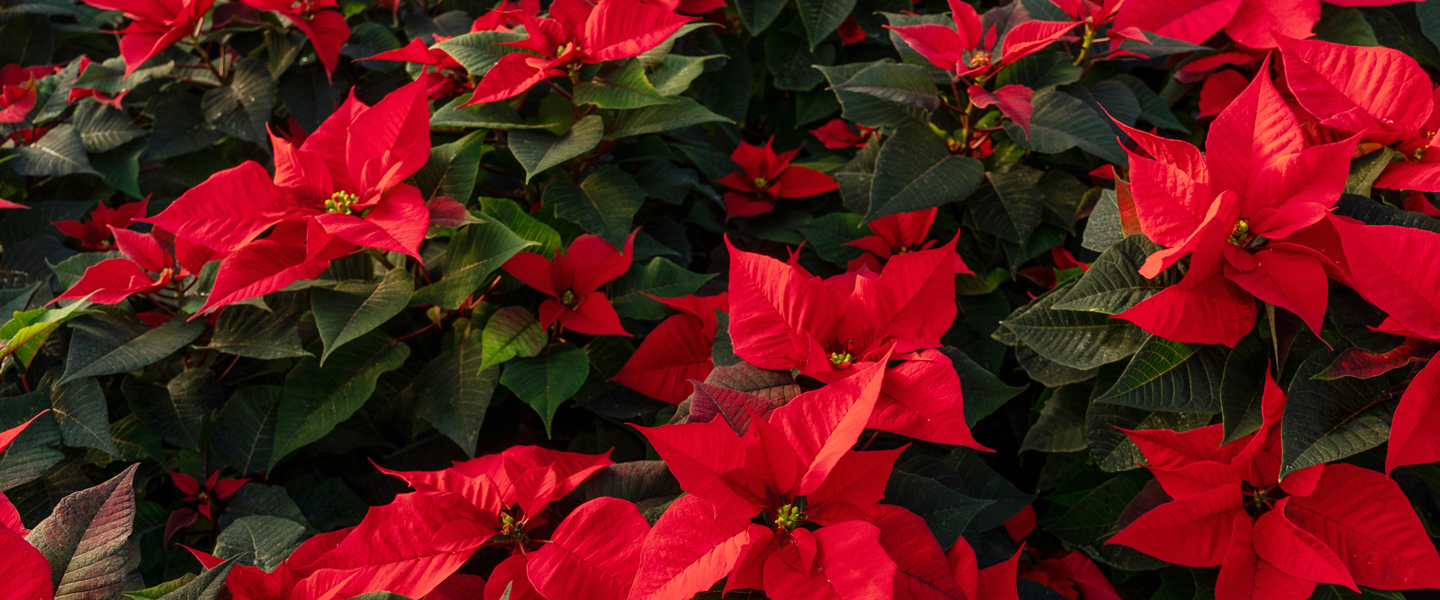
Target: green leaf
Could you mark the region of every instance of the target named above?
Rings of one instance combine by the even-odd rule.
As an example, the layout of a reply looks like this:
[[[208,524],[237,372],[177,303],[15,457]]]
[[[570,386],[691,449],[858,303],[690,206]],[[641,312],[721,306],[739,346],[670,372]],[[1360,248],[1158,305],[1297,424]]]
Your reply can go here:
[[[1385,377],[1362,379],[1348,377],[1330,380],[1312,379],[1334,361],[1341,349],[1322,348],[1308,356],[1297,370],[1289,386],[1281,428],[1282,448],[1281,478],[1306,467],[1340,460],[1378,446],[1387,440],[1398,397],[1390,391]]]
[[[671,314],[671,310],[648,296],[672,298],[693,294],[706,282],[715,277],[714,273],[702,274],[689,271],[662,257],[657,257],[643,265],[635,265],[625,274],[615,280],[612,288],[617,291],[610,299],[618,314],[628,318],[648,320],[659,320]]]
[[[53,415],[45,414],[36,419],[12,441],[9,447],[0,452],[0,491],[8,490],[35,480],[41,477],[65,457],[57,448],[62,440],[59,428]],[[50,406],[44,389],[27,394],[0,399],[0,427],[7,429],[19,426]]]
[[[1260,429],[1263,425],[1262,400],[1265,376],[1269,363],[1269,348],[1255,332],[1243,338],[1230,353],[1223,366],[1220,393],[1225,436],[1224,442],[1229,443]]]
[[[797,6],[800,16],[800,20],[804,27],[809,41],[810,48],[814,49],[817,45],[835,31],[838,27],[850,14],[855,8],[857,0],[797,0]]]
[[[462,106],[470,99],[464,95],[447,103],[432,114],[431,123],[432,128],[473,128],[496,129],[550,129],[558,124],[549,122],[527,123],[514,108],[503,102],[492,103],[469,106]]]
[[[671,53],[666,55],[662,65],[649,75],[649,81],[653,84],[655,91],[663,96],[670,97],[677,96],[686,91],[692,82],[704,72],[705,64],[709,59],[722,58],[724,55],[691,56],[680,55]]]
[[[259,568],[267,572],[272,571],[279,566],[286,556],[303,542],[307,536],[306,528],[292,520],[270,516],[249,516],[238,519],[218,535],[213,553],[217,557],[234,559],[240,564]]]
[[[415,183],[424,198],[428,200],[438,196],[448,197],[463,205],[468,202],[474,190],[480,161],[484,148],[485,131],[475,131],[452,143],[435,146],[431,149],[428,161],[414,176]]]
[[[880,150],[870,191],[870,202],[865,215],[866,223],[884,216],[927,209],[966,199],[978,186],[984,177],[984,165],[973,158],[951,155],[946,148],[944,142],[925,126],[916,125],[901,129],[888,139]]]
[[[73,125],[67,123],[59,125],[49,131],[34,144],[12,149],[14,158],[5,163],[19,175],[36,176],[61,176],[75,174],[100,175],[92,167],[85,152],[85,147],[79,134]]]
[[[509,148],[526,172],[525,182],[527,183],[537,174],[592,150],[598,145],[604,135],[604,123],[599,115],[590,115],[578,121],[560,136],[543,130],[531,130],[511,131],[508,136]]]
[[[1371,193],[1373,184],[1392,161],[1403,158],[1400,152],[1387,146],[1352,161],[1344,192],[1350,194],[1368,197]]]
[[[561,236],[554,228],[532,216],[513,201],[501,198],[481,197],[482,213],[487,219],[498,221],[523,240],[534,242],[537,246],[526,250],[542,254],[547,260],[554,259],[556,250],[562,246]]]
[[[346,343],[370,332],[401,312],[407,305],[414,292],[414,281],[405,269],[392,269],[386,273],[384,279],[378,283],[351,281],[343,282],[331,289],[313,288],[310,293],[312,311],[324,348],[320,361],[322,367],[330,355]]]
[[[210,433],[210,449],[221,460],[242,474],[264,471],[269,465],[274,439],[282,387],[270,385],[262,385],[243,388],[234,393],[217,415]]]
[[[1008,66],[996,75],[996,88],[1008,85],[1022,85],[1038,92],[1055,86],[1071,84],[1079,81],[1084,71],[1082,67],[1073,64],[1073,59],[1066,53],[1055,51],[1047,51],[1026,56]]]
[[[109,151],[144,135],[145,131],[134,124],[124,112],[93,100],[81,101],[69,122],[75,127],[86,151],[94,153]]]
[[[133,600],[156,600],[173,591],[194,580],[196,576],[192,573],[188,573],[178,579],[160,584],[146,589],[130,592],[123,592],[124,596]]]
[[[885,490],[884,501],[911,511],[925,520],[941,547],[947,547],[956,542],[974,518],[993,502],[966,496],[932,479],[909,473],[897,471],[891,475]]]
[[[483,31],[463,34],[435,44],[433,47],[443,50],[463,66],[470,75],[479,77],[486,73],[502,56],[521,51],[517,48],[503,44],[525,39],[525,34],[503,31]]]
[[[689,97],[680,97],[676,103],[651,106],[622,112],[616,118],[612,131],[607,137],[618,138],[669,131],[709,122],[734,123],[731,119],[718,115]]]
[[[1127,87],[1138,101],[1139,117],[1160,128],[1183,133],[1188,133],[1187,129],[1178,121],[1166,103],[1139,78],[1126,74],[1116,75],[1114,80]]]
[[[903,472],[929,478],[967,497],[990,502],[973,519],[965,529],[971,533],[978,533],[999,526],[1017,514],[1034,500],[1033,495],[1022,492],[983,462],[975,451],[967,448],[956,448],[943,457],[917,456],[905,461],[898,469]]]
[[[1212,416],[1205,414],[1177,413],[1140,409],[1113,404],[1092,402],[1086,416],[1088,438],[1091,456],[1103,470],[1111,472],[1138,468],[1143,463],[1143,456],[1139,449],[1122,430],[1163,429],[1186,431],[1206,425]]]
[[[482,350],[484,358],[480,366],[481,370],[503,363],[517,357],[534,357],[543,349],[547,341],[545,331],[540,325],[536,317],[526,308],[515,306],[499,308],[485,324],[482,336]]]
[[[452,239],[446,249],[444,277],[439,281],[416,290],[411,298],[410,305],[434,304],[445,310],[454,310],[481,285],[492,272],[522,249],[535,244],[520,238],[504,225],[494,222],[467,225]]]
[[[1112,532],[1125,509],[1151,478],[1143,470],[1124,472],[1109,479],[1093,489],[1067,510],[1053,517],[1048,516],[1040,523],[1044,530],[1050,532],[1071,545],[1083,547],[1095,544]]]
[[[1174,412],[1214,414],[1221,411],[1220,391],[1224,353],[1216,346],[1174,342],[1152,335],[1139,349],[1121,374],[1119,380],[1095,401],[1146,409]]]
[[[925,69],[916,65],[881,62],[866,68],[844,82],[832,85],[831,90],[867,94],[881,99],[924,110],[928,113],[937,110],[940,105],[937,88]]]
[[[929,112],[922,108],[903,104],[865,93],[846,91],[837,88],[869,69],[895,64],[887,59],[870,63],[853,63],[834,66],[818,66],[814,67],[825,76],[842,107],[842,118],[868,127],[892,129],[918,124],[923,126],[929,122]],[[868,76],[860,79],[861,82],[868,80]]]
[[[100,384],[93,378],[86,378],[55,386],[50,394],[51,406],[56,421],[59,426],[63,442],[67,446],[95,448],[118,457],[120,453],[111,436],[107,402]]]
[[[1097,313],[1053,309],[1053,305],[1063,299],[1075,286],[1072,284],[1052,291],[1036,299],[1001,324],[1042,357],[1075,369],[1089,369],[1125,358],[1136,352],[1149,334],[1128,322]]]
[[[177,589],[162,596],[158,600],[215,600],[225,587],[225,580],[229,572],[236,563],[234,559],[223,562],[197,576],[189,575],[190,579]]]
[[[200,105],[192,94],[182,88],[152,98],[147,104],[147,112],[153,114],[155,118],[145,155],[147,159],[162,159],[175,157],[208,148],[224,138],[225,134],[207,122]],[[93,65],[86,70],[86,74],[95,69]]]
[[[121,387],[132,413],[152,432],[171,444],[193,449],[197,449],[204,417],[220,406],[223,396],[217,397],[218,385],[214,383],[214,372],[196,369],[182,373],[165,386],[144,383],[134,378],[126,378]]]
[[[1060,310],[1086,311],[1110,315],[1121,313],[1170,286],[1178,283],[1184,277],[1185,267],[1177,264],[1163,271],[1155,279],[1147,279],[1137,273],[1148,255],[1163,248],[1142,235],[1133,235],[1123,239],[1106,250],[1091,264],[1090,268],[1053,308]]]
[[[111,151],[90,156],[91,166],[100,173],[105,183],[136,199],[143,198],[139,186],[140,157],[146,149],[146,141],[136,139]]]
[[[485,341],[473,331],[463,343],[447,349],[425,365],[415,380],[415,392],[420,402],[417,413],[442,433],[451,439],[469,456],[474,457],[479,434],[499,378],[499,367],[484,367],[482,358]]]
[[[574,86],[573,99],[574,104],[592,104],[601,108],[614,109],[633,109],[651,105],[672,103],[678,101],[659,93],[646,76],[642,63],[636,59],[630,59],[621,65],[613,63],[605,63],[592,81],[580,83]]]
[[[1140,109],[1138,101],[1128,87],[1118,81],[1101,81],[1090,84],[1066,86],[1064,90],[1067,94],[1080,99],[1097,113],[1103,115],[1107,113],[1114,119],[1133,127],[1140,114]],[[1117,129],[1112,129],[1115,133],[1119,133]]]
[[[807,247],[814,249],[821,259],[840,267],[845,267],[849,261],[862,256],[863,250],[845,243],[870,235],[869,229],[861,224],[862,216],[847,212],[834,212],[812,219],[810,223],[799,228],[800,233],[805,236]]]
[[[961,381],[965,415],[968,426],[974,427],[979,420],[999,409],[1003,404],[1029,387],[1027,386],[1014,387],[1006,384],[993,374],[968,357],[965,353],[955,348],[947,346],[939,350],[950,359]]]
[[[233,355],[265,360],[308,356],[302,344],[299,328],[304,316],[303,296],[292,294],[278,296],[273,294],[267,298],[274,305],[272,310],[246,305],[233,305],[226,308],[217,320],[210,343],[206,348]]]
[[[1093,110],[1083,101],[1070,95],[1052,90],[1038,91],[1033,98],[1033,108],[1028,137],[1018,124],[1006,122],[1004,126],[1007,132],[1016,143],[1027,149],[1047,154],[1056,154],[1077,146],[1091,154],[1118,165],[1127,164],[1125,155],[1108,124],[1101,115]]]
[[[985,174],[993,188],[995,194],[988,194],[970,203],[979,229],[1008,241],[1022,243],[1030,239],[1040,221],[1046,200],[1037,186],[1044,172],[1021,165],[1007,165]]]
[[[219,518],[219,523],[222,528],[227,528],[236,521],[242,518],[254,516],[262,516],[277,517],[295,522],[309,529],[309,523],[299,507],[291,497],[286,487],[266,485],[259,483],[250,483],[240,488],[226,506],[226,510]],[[278,387],[276,391],[278,398]]]
[[[305,357],[286,377],[278,410],[274,447],[267,470],[271,472],[281,459],[298,449],[323,437],[360,408],[371,395],[381,374],[399,368],[410,354],[410,346],[395,343],[381,332],[372,331],[343,346],[332,354],[333,360],[329,366],[321,366],[317,358]]]
[[[735,7],[746,29],[753,35],[757,35],[769,27],[779,15],[788,0],[736,0]]]
[[[1020,451],[1035,450],[1048,453],[1081,451],[1089,447],[1086,432],[1086,413],[1090,400],[1090,387],[1082,385],[1067,385],[1055,389],[1053,393],[1045,403],[1039,418],[1026,433]]]
[[[1327,6],[1322,12],[1322,16],[1314,26],[1315,39],[1352,46],[1374,47],[1380,45],[1373,29],[1359,9],[1352,7],[1343,7]]]
[[[76,600],[117,596],[124,586],[131,550],[129,542],[135,515],[134,475],[139,465],[131,465],[120,474],[101,484],[68,496],[61,501],[52,514],[36,526],[25,539],[46,558],[50,565],[56,600]]]
[[[646,195],[645,190],[628,174],[615,165],[607,164],[595,170],[578,186],[563,180],[554,181],[545,189],[544,204],[554,208],[556,215],[578,224],[587,232],[600,236],[618,249],[623,247],[633,225],[633,218],[640,208]]]
[[[110,429],[110,435],[119,452],[118,457],[127,462],[137,462],[147,459],[151,459],[163,464],[166,460],[161,438],[148,430],[133,413],[111,424]]]
[[[220,131],[246,141],[265,147],[269,146],[267,127],[276,98],[277,88],[263,60],[256,58],[244,58],[235,63],[230,85],[207,90],[200,105],[206,121]]]
[[[501,383],[511,390],[523,401],[530,405],[542,417],[548,435],[550,431],[551,422],[558,407],[577,392],[583,384],[590,370],[588,357],[584,350],[569,343],[550,346],[532,358],[515,358],[506,365],[500,379]]]
[[[76,322],[73,326],[74,332],[67,357],[65,372],[56,384],[62,385],[82,378],[121,373],[145,367],[166,357],[198,338],[205,328],[203,320],[190,321],[180,314],[153,330],[141,323],[104,314],[99,314]]]

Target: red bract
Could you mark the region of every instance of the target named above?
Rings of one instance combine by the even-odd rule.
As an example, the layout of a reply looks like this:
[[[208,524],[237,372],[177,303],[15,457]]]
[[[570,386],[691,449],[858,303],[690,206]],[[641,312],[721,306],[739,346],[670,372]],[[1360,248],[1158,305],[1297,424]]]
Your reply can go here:
[[[680,312],[666,319],[647,336],[623,367],[611,380],[659,400],[678,405],[691,393],[691,380],[704,381],[714,367],[712,356],[713,345],[718,329],[716,310],[729,313],[728,293],[709,297],[651,298]]]
[[[950,73],[953,81],[967,76],[981,82],[1007,66],[1024,57],[1039,51],[1061,38],[1080,23],[1036,20],[1022,22],[1005,32],[1004,41],[997,46],[997,31],[993,25],[982,33],[982,21],[975,9],[961,0],[948,0],[954,27],[935,24],[927,24],[898,27],[884,26],[896,33],[913,49],[937,67]]]
[[[855,271],[864,266],[873,272],[882,272],[884,264],[893,256],[930,249],[938,241],[929,237],[929,231],[938,212],[937,207],[925,210],[884,216],[870,222],[869,229],[873,235],[844,243],[864,250],[865,254],[848,262],[848,270]],[[954,254],[954,273],[974,275],[960,256]]]
[[[945,554],[954,577],[960,584],[966,598],[975,599],[1018,600],[1017,580],[1018,562],[1024,551],[1024,545],[1010,559],[983,569],[979,569],[976,555],[973,549],[964,538],[959,538]]]
[[[641,548],[652,528],[633,503],[615,498],[597,498],[580,506],[557,527],[549,542],[527,556],[526,572],[537,593],[546,599],[582,598],[596,600],[626,600],[640,565]]]
[[[879,274],[866,269],[823,280],[794,265],[730,247],[731,337],[736,355],[757,367],[775,370],[797,369],[827,384],[850,376],[892,352],[904,361],[888,370],[879,402],[867,426],[928,441],[982,448],[971,436],[964,417],[960,381],[949,358],[935,350],[956,316],[954,281],[955,240],[944,246],[892,256]]]
[[[774,207],[774,201],[779,198],[806,198],[838,189],[838,184],[829,176],[809,168],[789,164],[800,149],[778,154],[772,149],[773,137],[762,147],[742,142],[730,157],[743,170],[725,176],[716,182],[733,189],[724,194],[727,220],[735,217],[754,216],[771,211]]]
[[[276,172],[273,178],[254,161],[217,173],[179,198],[160,214],[145,220],[173,232],[175,236],[231,253],[221,264],[212,293],[201,312],[278,290],[294,281],[317,276],[334,260],[364,247],[407,254],[417,259],[430,217],[419,190],[401,182],[421,168],[429,158],[427,83],[424,74],[416,81],[397,90],[370,108],[352,96],[298,147],[271,135],[276,154]],[[267,238],[255,239],[272,228]]]
[[[1280,478],[1280,421],[1286,398],[1267,372],[1262,402],[1264,425],[1260,431],[1222,447],[1223,429],[1219,424],[1182,433],[1160,430],[1126,432],[1141,449],[1150,469],[1172,500],[1144,514],[1109,540],[1141,551],[1171,563],[1195,567],[1221,566],[1216,594],[1217,600],[1305,599],[1319,583],[1390,590],[1432,588],[1440,584],[1440,559],[1404,494],[1391,480],[1376,472],[1345,464],[1315,465]]]
[[[899,450],[867,452],[851,451],[876,405],[885,367],[878,362],[844,380],[821,389],[801,394],[763,419],[754,417],[746,435],[738,435],[725,421],[638,428],[667,463],[688,495],[677,501],[663,514],[645,544],[631,599],[689,598],[728,575],[726,589],[763,589],[770,598],[887,598],[894,585],[895,566],[879,542],[879,528],[863,521],[882,495]],[[750,519],[763,512],[766,525],[753,524]],[[800,525],[810,522],[821,526],[814,532]]]
[[[216,501],[226,499],[233,495],[248,482],[249,478],[219,480],[219,470],[212,474],[206,481],[202,487],[195,479],[182,473],[171,471],[170,475],[176,487],[187,495],[181,500],[197,502],[199,513],[210,519],[212,515],[212,508]]]
[[[272,11],[284,16],[288,19],[309,38],[318,58],[328,73],[332,73],[337,65],[341,47],[350,35],[350,30],[335,0],[242,0],[246,5],[262,11]]]
[[[129,76],[143,63],[181,39],[197,33],[197,28],[213,4],[215,0],[84,0],[86,4],[107,10],[121,11],[132,22],[120,32],[120,51],[126,65],[125,76]]]
[[[206,262],[220,256],[212,249],[170,236],[157,227],[148,235],[111,226],[117,247],[125,258],[107,259],[88,268],[79,280],[55,300],[73,300],[86,299],[97,304],[116,304],[133,295],[152,293],[199,273]]]
[[[1018,577],[1034,580],[1058,592],[1071,600],[1122,600],[1098,566],[1079,551],[1062,552],[1023,568],[1017,573]]]
[[[871,139],[878,138],[879,134],[876,129],[851,123],[839,118],[833,119],[822,126],[809,131],[827,148],[833,149],[865,146]]]
[[[127,229],[138,220],[147,215],[148,196],[143,202],[122,204],[113,209],[106,206],[103,202],[99,203],[89,216],[79,221],[67,220],[54,222],[54,226],[63,233],[78,240],[83,249],[98,251],[107,251],[115,249],[114,238],[110,228],[121,230]]]
[[[1307,148],[1296,118],[1277,93],[1267,76],[1259,76],[1212,124],[1204,157],[1194,146],[1125,128],[1147,155],[1128,150],[1131,174],[1130,189],[1142,233],[1167,248],[1150,255],[1139,272],[1150,279],[1186,255],[1192,256],[1186,278],[1115,317],[1129,320],[1150,332],[1174,341],[1233,345],[1253,328],[1256,315],[1255,298],[1292,311],[1318,332],[1326,304],[1326,266],[1311,250],[1279,241],[1325,218],[1344,188],[1348,162],[1355,140]]]
[[[593,5],[583,0],[558,0],[550,6],[550,18],[537,18],[524,13],[520,15],[528,35],[526,39],[506,44],[528,51],[506,54],[484,75],[468,104],[501,101],[516,96],[547,78],[575,73],[581,64],[592,64],[635,57],[661,44],[685,24],[696,19],[676,14],[670,10],[632,0],[602,0]]]
[[[1381,144],[1393,144],[1407,159],[1390,164],[1375,183],[1376,187],[1440,192],[1440,152],[1428,151],[1440,143],[1440,111],[1436,110],[1435,91],[1428,75],[1415,60],[1401,52],[1385,48],[1363,48],[1317,41],[1280,38],[1280,47],[1284,57],[1286,82],[1297,101],[1325,127],[1348,134],[1361,134],[1365,140]]]
[[[591,335],[629,335],[620,324],[618,315],[600,287],[624,274],[631,265],[635,231],[627,237],[623,250],[618,251],[608,242],[597,236],[585,234],[573,241],[568,249],[558,250],[553,260],[547,260],[540,254],[525,252],[516,254],[502,266],[505,271],[530,287],[549,296],[539,307],[539,321],[546,329],[557,323],[560,327]]]
[[[50,411],[47,408],[25,422],[15,427],[0,432],[0,452],[4,452],[9,446],[20,434],[40,416]]]
[[[4,581],[6,592],[16,598],[24,598],[28,600],[53,600],[54,594],[50,566],[44,555],[25,539],[29,531],[23,525],[17,510],[7,497],[0,493],[0,559],[0,581]],[[0,452],[4,449],[18,432],[26,426],[29,422],[19,427],[0,433]]]
[[[0,123],[21,123],[34,107],[37,100],[36,91],[36,81],[56,70],[50,66],[26,67],[11,64],[0,68]]]
[[[428,46],[422,39],[415,38],[407,45],[398,49],[384,52],[365,58],[365,60],[397,61],[414,63],[429,67],[427,71],[436,74],[429,79],[431,83],[427,96],[432,100],[438,100],[472,87],[467,70],[448,53],[438,48]],[[451,38],[436,34],[434,38],[436,43],[445,41]]]

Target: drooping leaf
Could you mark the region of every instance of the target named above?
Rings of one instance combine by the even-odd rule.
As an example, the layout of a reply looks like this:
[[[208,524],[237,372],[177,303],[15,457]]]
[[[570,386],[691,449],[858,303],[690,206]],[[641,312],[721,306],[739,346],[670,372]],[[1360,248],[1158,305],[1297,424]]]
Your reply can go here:
[[[312,312],[325,349],[320,358],[322,367],[332,353],[345,344],[375,329],[403,310],[408,304],[415,289],[413,280],[405,269],[391,269],[379,283],[369,283],[354,281],[343,282],[332,289],[314,288],[310,293]]]
[[[910,125],[923,125],[929,121],[929,112],[917,106],[903,104],[869,94],[835,89],[834,93],[842,106],[842,118],[869,127],[882,128],[900,128]],[[852,63],[829,67],[821,66],[816,67],[826,78],[832,89],[857,77],[867,69],[892,63],[886,60],[869,63]],[[868,77],[859,79],[865,82]]]
[[[914,65],[879,62],[864,69],[842,83],[832,85],[832,89],[838,92],[860,93],[903,105],[920,109],[928,113],[937,110],[940,106],[937,88],[924,68]]]
[[[382,333],[373,331],[354,340],[335,352],[330,366],[320,366],[317,358],[302,358],[296,368],[287,375],[278,408],[274,447],[267,470],[272,470],[283,458],[303,446],[319,439],[359,409],[371,395],[381,374],[398,368],[410,354],[410,346],[396,343]]]
[[[548,433],[554,414],[561,404],[575,394],[583,384],[589,372],[589,359],[584,350],[569,343],[549,346],[533,357],[512,359],[505,367],[499,381],[515,393],[521,400],[532,406],[543,419]]]

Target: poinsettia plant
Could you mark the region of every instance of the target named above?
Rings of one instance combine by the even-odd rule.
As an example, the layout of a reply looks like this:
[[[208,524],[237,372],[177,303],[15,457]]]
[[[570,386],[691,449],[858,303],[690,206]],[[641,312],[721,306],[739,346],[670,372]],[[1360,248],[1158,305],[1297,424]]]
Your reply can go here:
[[[1440,590],[1440,365],[1440,0],[502,0],[13,0],[0,11],[0,578],[22,599],[319,600],[985,599],[1044,600],[1426,598]]]

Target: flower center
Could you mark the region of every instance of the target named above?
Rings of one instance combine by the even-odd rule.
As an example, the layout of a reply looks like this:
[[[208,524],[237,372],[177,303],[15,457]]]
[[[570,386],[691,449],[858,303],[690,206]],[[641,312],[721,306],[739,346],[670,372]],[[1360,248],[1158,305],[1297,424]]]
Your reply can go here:
[[[853,358],[849,352],[833,352],[827,357],[831,365],[836,368],[845,368],[850,366]]]
[[[203,504],[210,502],[210,494],[206,491],[203,490],[197,494],[197,501]]]
[[[1246,219],[1240,219],[1235,224],[1232,229],[1231,235],[1227,239],[1228,242],[1237,246],[1243,246],[1247,244],[1256,237],[1250,231],[1250,222]]]
[[[984,66],[990,64],[992,59],[991,52],[977,51],[969,58],[968,63],[972,68]]]
[[[340,191],[332,194],[330,198],[324,201],[326,212],[332,213],[353,214],[351,206],[360,199],[357,195],[344,191]]]
[[[1242,484],[1242,493],[1244,497],[1244,508],[1253,517],[1258,517],[1274,508],[1276,503],[1288,495],[1281,489],[1275,486],[1260,487],[1246,483]]]
[[[756,177],[753,181],[754,186],[758,188],[764,188],[770,183],[767,179],[763,177]]]
[[[500,513],[501,526],[497,529],[497,534],[504,536],[508,536],[517,539],[524,539],[525,535],[525,524],[522,520],[518,520],[509,510],[502,510]]]
[[[786,531],[793,530],[802,521],[806,519],[806,516],[801,508],[792,503],[778,508],[774,524],[777,530],[782,530]]]
[[[567,307],[574,307],[580,300],[572,290],[565,290],[560,294],[559,299],[561,304]]]

